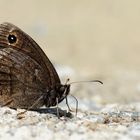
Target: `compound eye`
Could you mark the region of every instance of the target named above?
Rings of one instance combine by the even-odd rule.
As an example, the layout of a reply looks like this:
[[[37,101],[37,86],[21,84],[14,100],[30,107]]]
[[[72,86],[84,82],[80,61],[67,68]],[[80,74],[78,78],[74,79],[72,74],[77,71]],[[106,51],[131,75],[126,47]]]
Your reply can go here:
[[[63,93],[65,90],[65,86],[61,86],[60,88],[60,92]]]
[[[16,43],[17,39],[17,37],[15,35],[11,34],[8,36],[8,40],[10,44]]]

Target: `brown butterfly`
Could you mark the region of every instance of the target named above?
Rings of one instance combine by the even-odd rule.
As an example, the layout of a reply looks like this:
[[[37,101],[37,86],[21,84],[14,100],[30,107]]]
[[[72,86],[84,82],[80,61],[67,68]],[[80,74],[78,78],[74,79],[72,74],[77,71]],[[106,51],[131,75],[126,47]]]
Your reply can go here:
[[[25,33],[20,29],[14,25],[10,23],[4,23],[0,25],[0,106],[7,106],[13,108],[35,109],[39,108],[44,105],[47,107],[55,106],[66,98],[66,100],[70,90],[70,84],[61,84],[59,77],[54,67],[48,58],[39,46],[30,36]],[[97,82],[102,82],[97,80]]]

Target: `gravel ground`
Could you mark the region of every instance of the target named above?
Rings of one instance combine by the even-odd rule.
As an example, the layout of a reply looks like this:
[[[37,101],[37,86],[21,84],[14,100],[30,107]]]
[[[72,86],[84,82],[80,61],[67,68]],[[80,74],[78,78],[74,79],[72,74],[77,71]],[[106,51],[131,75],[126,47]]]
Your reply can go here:
[[[56,139],[59,140],[65,139],[74,140],[72,139],[81,140],[91,140],[96,139],[100,140],[111,139],[119,139],[136,140],[140,138],[140,104],[138,103],[128,105],[121,105],[113,104],[107,105],[103,107],[100,106],[98,111],[83,111],[80,107],[76,117],[74,112],[70,113],[66,113],[65,111],[60,110],[61,116],[59,120],[56,114],[56,108],[50,109],[43,109],[36,111],[28,111],[19,119],[17,116],[18,113],[24,110],[13,110],[6,107],[0,108],[0,114],[1,118],[0,123],[0,139],[3,140],[11,139],[30,140],[34,139],[39,140],[43,139],[52,140]]]

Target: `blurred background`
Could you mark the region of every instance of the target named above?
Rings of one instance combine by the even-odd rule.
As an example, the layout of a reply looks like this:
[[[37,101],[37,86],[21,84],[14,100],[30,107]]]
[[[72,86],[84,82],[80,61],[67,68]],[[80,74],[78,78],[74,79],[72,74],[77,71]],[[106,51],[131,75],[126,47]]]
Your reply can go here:
[[[92,100],[92,102],[104,104],[111,103],[126,103],[135,102],[140,100],[140,0],[134,0],[87,0],[83,1],[79,0],[40,0],[26,0],[22,1],[16,0],[0,0],[0,22],[11,22],[19,27],[27,33],[39,44],[46,54],[55,65],[61,77],[63,84],[68,77],[72,81],[98,79],[104,82],[104,85],[92,84],[82,84],[72,85],[72,90],[71,94],[75,95],[79,99],[88,100]]]

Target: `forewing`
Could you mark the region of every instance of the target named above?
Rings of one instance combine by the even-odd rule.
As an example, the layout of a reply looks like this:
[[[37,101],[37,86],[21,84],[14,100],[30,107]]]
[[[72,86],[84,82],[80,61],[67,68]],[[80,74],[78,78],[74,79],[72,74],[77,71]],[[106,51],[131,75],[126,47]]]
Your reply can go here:
[[[43,94],[46,93],[57,84],[61,84],[58,76],[53,66],[47,57],[35,41],[17,27],[9,23],[5,23],[0,25],[0,104],[2,105],[5,103],[10,102],[9,105],[11,107],[17,108],[16,106],[20,107],[21,108],[27,108],[31,106],[34,102],[36,100]],[[9,43],[8,36],[10,35],[15,35],[17,39],[15,43]],[[43,105],[43,101],[41,101],[39,106]],[[31,101],[29,102],[31,103],[26,103],[27,100]]]

